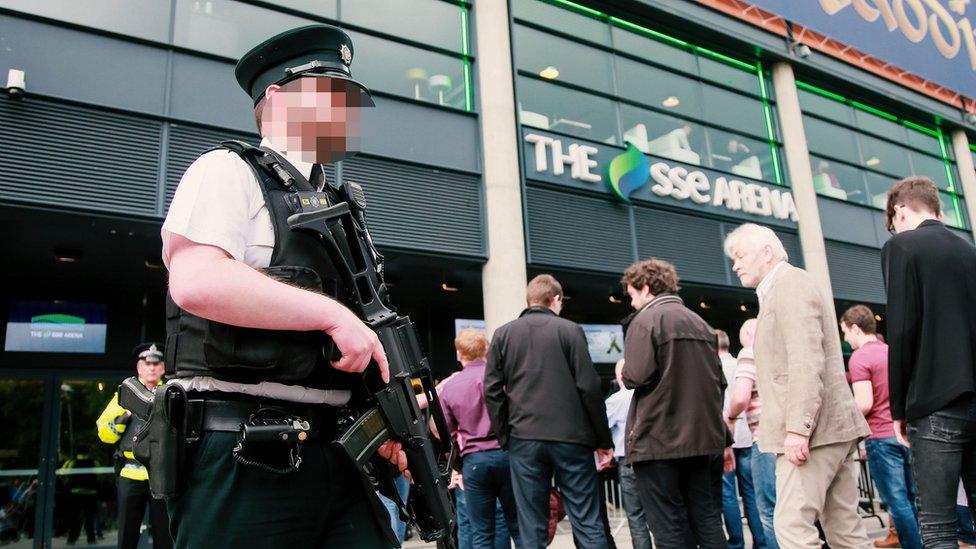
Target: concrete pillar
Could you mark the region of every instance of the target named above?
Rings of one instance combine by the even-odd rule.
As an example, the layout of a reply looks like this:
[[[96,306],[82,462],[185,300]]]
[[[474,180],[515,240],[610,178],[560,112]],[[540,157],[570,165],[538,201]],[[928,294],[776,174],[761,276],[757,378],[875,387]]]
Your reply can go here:
[[[976,238],[976,169],[974,165],[972,153],[969,147],[968,137],[964,130],[956,129],[951,133],[952,143],[958,167],[961,189],[964,196],[968,215],[973,233]]]
[[[788,62],[778,62],[773,67],[772,73],[784,148],[792,189],[792,194],[797,208],[799,236],[802,249],[805,269],[813,275],[824,294],[829,297],[829,302],[833,305],[833,296],[816,194],[813,184],[813,179],[794,74],[792,67]]]
[[[517,149],[519,142],[515,116],[514,87],[507,1],[473,2],[477,59],[476,63],[481,111],[480,115],[488,247],[489,258],[482,271],[484,314],[489,337],[497,327],[515,318],[525,306],[526,258],[520,175]]]

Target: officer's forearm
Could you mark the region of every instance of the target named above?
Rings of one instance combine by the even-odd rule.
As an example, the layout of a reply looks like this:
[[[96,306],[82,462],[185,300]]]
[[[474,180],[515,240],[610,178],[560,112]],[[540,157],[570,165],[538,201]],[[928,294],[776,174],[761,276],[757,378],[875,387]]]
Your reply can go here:
[[[306,331],[318,330],[329,331],[342,319],[355,318],[349,310],[331,298],[277,281],[243,263],[230,258],[220,248],[192,243],[172,253],[169,262],[171,296],[177,305],[191,313],[212,320],[235,326],[266,329]]]

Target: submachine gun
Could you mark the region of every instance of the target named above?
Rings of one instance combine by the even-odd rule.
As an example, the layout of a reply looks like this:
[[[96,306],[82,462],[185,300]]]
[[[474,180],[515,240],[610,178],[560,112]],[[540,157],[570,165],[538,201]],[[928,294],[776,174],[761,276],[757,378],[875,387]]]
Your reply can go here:
[[[360,185],[346,181],[337,191],[347,199],[323,208],[318,193],[295,192],[289,197],[294,214],[287,219],[290,229],[312,234],[322,242],[347,288],[349,298],[345,304],[376,332],[388,358],[390,382],[385,384],[380,380],[378,367],[372,361],[364,377],[366,390],[354,396],[351,404],[354,414],[340,422],[340,435],[336,442],[365,474],[377,480],[381,488],[399,507],[401,514],[418,527],[421,538],[428,542],[438,540],[438,547],[453,548],[454,512],[448,489],[456,450],[446,424],[427,360],[421,349],[414,324],[408,317],[399,315],[390,303],[383,277],[383,259],[374,246],[365,219],[365,195]],[[407,458],[413,481],[408,505],[402,502],[394,489],[391,495],[392,478],[388,467],[371,465],[377,450],[383,443],[391,439],[401,442]],[[431,438],[426,419],[418,404],[412,382],[415,378],[420,381],[440,443]]]

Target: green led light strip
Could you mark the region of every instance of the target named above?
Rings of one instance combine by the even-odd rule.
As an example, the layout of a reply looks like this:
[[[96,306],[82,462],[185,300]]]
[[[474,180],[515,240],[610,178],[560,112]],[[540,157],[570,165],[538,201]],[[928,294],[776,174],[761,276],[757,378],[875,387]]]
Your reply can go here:
[[[902,123],[906,126],[922,133],[924,133],[932,137],[938,138],[940,132],[924,126],[915,123],[907,120],[902,120]]]
[[[775,138],[775,133],[772,121],[772,117],[770,104],[761,63],[757,63],[756,68],[757,75],[759,79],[763,110],[768,142],[770,149],[773,166],[775,182],[779,185],[783,185],[783,182],[778,157],[778,149]]]
[[[469,38],[468,15],[468,10],[466,6],[462,5],[461,10],[462,47],[463,61],[464,92],[465,102],[465,110],[469,112],[473,111],[473,90],[471,74],[471,68]]]
[[[801,81],[795,81],[798,88],[806,90],[840,102],[846,103],[849,101],[845,97]]]
[[[951,164],[948,159],[948,154],[944,135],[941,130],[941,128],[937,128],[937,137],[941,151],[945,170],[948,181],[948,187],[956,217],[957,222],[965,228],[965,225],[962,223],[963,219],[958,196],[955,192],[954,187],[954,180],[952,176]]]
[[[757,65],[743,61],[690,43],[654,30],[599,11],[568,0],[547,0],[552,4],[564,7],[603,21],[608,21],[615,25],[644,35],[661,42],[688,49],[697,54],[717,60],[745,71],[752,72],[756,70]]]
[[[851,100],[850,103],[854,107],[883,118],[896,122],[900,119],[896,116],[868,105],[855,101]]]
[[[553,4],[558,4],[594,17],[606,19],[608,16],[602,12],[599,11],[568,0],[552,0]]]

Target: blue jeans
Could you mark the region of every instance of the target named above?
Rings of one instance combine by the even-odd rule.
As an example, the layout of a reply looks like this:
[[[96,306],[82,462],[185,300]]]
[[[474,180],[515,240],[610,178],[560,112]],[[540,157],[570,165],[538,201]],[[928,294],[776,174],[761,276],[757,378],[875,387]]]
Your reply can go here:
[[[741,496],[753,542],[753,548],[766,549],[765,536],[759,513],[756,504],[752,473],[752,447],[734,449],[736,468],[735,472],[723,474],[723,514],[729,539],[728,541],[729,549],[744,548],[744,539],[739,501]]]
[[[738,494],[736,486],[736,473],[736,472],[723,473],[722,486],[722,507],[723,517],[728,538],[728,549],[744,549],[744,535],[742,525],[742,520]]]
[[[765,536],[765,546],[769,549],[780,549],[776,540],[773,520],[776,501],[776,477],[775,473],[776,455],[772,453],[764,453],[759,450],[758,443],[754,443],[752,449],[752,475],[756,498],[756,505]]]
[[[572,525],[575,538],[587,549],[606,549],[608,544],[599,507],[604,504],[600,499],[597,473],[592,448],[577,444],[537,440],[520,439],[512,437],[508,446],[511,471],[511,478],[516,500],[521,547],[528,549],[542,549],[546,548],[549,513],[549,494],[553,476],[563,495],[565,509]]]
[[[922,549],[917,513],[915,506],[916,492],[912,474],[909,449],[898,443],[896,437],[880,439],[868,439],[865,443],[869,468],[882,500],[887,508],[903,549]]]
[[[628,524],[631,534],[631,542],[633,549],[653,549],[648,525],[640,498],[636,477],[632,466],[624,463],[622,456],[618,461],[618,476],[623,506],[627,515]]]
[[[958,524],[957,528],[958,538],[959,542],[967,543],[971,545],[976,544],[976,532],[974,529],[972,514],[968,506],[956,505],[958,520]]]
[[[518,545],[519,541],[516,507],[510,474],[509,458],[507,452],[499,449],[476,452],[464,456],[462,470],[465,488],[465,497],[469,522],[472,535],[472,548],[477,549],[490,549],[494,548],[496,508],[500,503],[508,528],[508,532]],[[507,535],[504,542],[508,542]]]
[[[407,524],[400,519],[398,508],[394,502],[381,494],[380,499],[383,504],[389,512],[391,519],[391,527],[394,533],[401,542],[404,540]],[[410,483],[403,475],[399,475],[395,478],[394,482],[401,501],[405,504],[409,495]]]
[[[465,549],[470,548],[472,544],[472,533],[466,505],[465,491],[457,487],[455,490],[455,503],[457,527],[458,549]],[[495,518],[496,523],[495,526],[494,549],[511,549],[511,545],[509,533],[506,524],[501,506],[499,503],[496,507]]]

